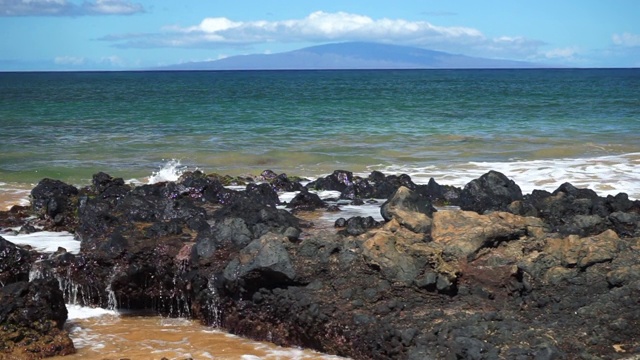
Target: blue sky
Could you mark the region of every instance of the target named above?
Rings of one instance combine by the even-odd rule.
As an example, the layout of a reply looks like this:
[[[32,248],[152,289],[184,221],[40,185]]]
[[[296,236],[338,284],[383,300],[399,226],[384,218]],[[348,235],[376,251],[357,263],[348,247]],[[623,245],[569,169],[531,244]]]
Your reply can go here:
[[[640,0],[545,0],[531,1],[499,0],[399,0],[394,2],[377,0],[305,1],[264,0],[260,1],[154,0],[0,0],[0,71],[27,70],[113,70],[142,69],[185,62],[212,60],[234,55],[257,53],[273,53],[294,50],[306,46],[345,41],[372,41],[406,45],[474,56],[529,61],[577,67],[640,67]]]

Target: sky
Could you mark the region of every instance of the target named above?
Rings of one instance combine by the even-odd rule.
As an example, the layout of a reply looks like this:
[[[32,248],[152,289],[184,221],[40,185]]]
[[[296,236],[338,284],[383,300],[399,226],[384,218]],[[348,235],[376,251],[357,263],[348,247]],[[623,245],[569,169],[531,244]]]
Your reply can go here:
[[[136,70],[195,61],[208,61],[236,55],[279,53],[314,45],[351,41],[366,41],[405,45],[471,56],[527,61],[569,67],[640,67],[640,0],[548,0],[526,1],[504,0],[329,0],[322,1],[246,0],[223,1],[205,0],[132,0],[0,0],[0,71]]]

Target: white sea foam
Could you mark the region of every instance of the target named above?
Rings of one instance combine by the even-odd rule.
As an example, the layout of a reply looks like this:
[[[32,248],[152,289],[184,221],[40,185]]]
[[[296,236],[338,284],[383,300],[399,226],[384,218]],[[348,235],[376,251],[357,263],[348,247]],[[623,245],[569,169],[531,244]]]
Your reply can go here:
[[[310,190],[309,192],[317,194],[322,200],[334,199],[338,199],[341,193],[339,191],[325,190],[320,191]],[[295,191],[293,192],[285,192],[279,193],[279,201],[289,203],[300,191]]]
[[[64,247],[69,253],[78,254],[80,250],[80,241],[76,240],[73,234],[66,232],[56,232],[42,231],[29,234],[22,234],[16,235],[4,234],[0,235],[12,243],[20,245],[28,245],[39,251],[49,253],[57,251],[58,247]]]
[[[328,360],[339,359],[348,359],[346,358],[334,355],[322,354],[311,350],[307,350],[296,348],[275,347],[264,344],[256,343],[255,345],[256,349],[265,351],[266,355],[262,357],[256,357],[252,355],[244,355],[242,359],[250,360],[257,359],[289,359],[293,360],[314,359],[320,358]]]
[[[410,175],[414,182],[420,184],[426,184],[432,176],[439,184],[462,187],[470,181],[479,177],[490,170],[499,171],[517,183],[525,194],[530,193],[535,189],[551,191],[557,189],[562,183],[569,182],[579,188],[588,188],[597,192],[599,196],[615,195],[621,192],[625,192],[633,199],[640,199],[640,153],[630,153],[621,155],[576,159],[572,158],[505,162],[473,162],[443,166],[436,165],[421,167],[404,166],[372,167],[388,175],[404,173]],[[366,176],[369,174],[358,174]]]
[[[380,211],[380,206],[384,203],[385,199],[375,199],[376,203],[366,203],[362,205],[357,205],[341,204],[340,202],[337,204],[341,211],[336,212],[324,212],[322,215],[322,220],[333,223],[340,218],[350,219],[348,218],[356,216],[366,217],[370,216],[377,221],[383,221]]]
[[[172,181],[178,180],[181,175],[187,170],[186,166],[181,164],[180,160],[173,159],[168,161],[157,171],[152,173],[148,180],[148,184],[153,184],[161,182]]]
[[[71,304],[65,304],[68,312],[68,320],[72,321],[73,320],[84,319],[96,317],[107,316],[117,316],[119,315],[117,311],[94,307],[90,307]]]
[[[340,217],[347,219],[351,217],[358,216],[366,217],[370,216],[378,221],[382,221],[383,219],[380,213],[380,207],[385,200],[386,199],[370,199],[376,202],[366,203],[362,205],[351,205],[351,200],[340,200],[340,191],[324,190],[320,191],[310,190],[310,192],[318,195],[322,200],[326,201],[331,205],[337,205],[341,211],[333,212],[323,212],[320,220],[322,220],[332,224]],[[281,202],[289,203],[299,192],[283,192],[278,194]],[[286,209],[286,206],[278,206],[282,209]]]
[[[69,328],[69,335],[73,342],[75,348],[79,350],[82,349],[89,348],[95,351],[99,351],[106,346],[104,337],[100,334],[93,331],[92,329],[76,325],[74,325]]]

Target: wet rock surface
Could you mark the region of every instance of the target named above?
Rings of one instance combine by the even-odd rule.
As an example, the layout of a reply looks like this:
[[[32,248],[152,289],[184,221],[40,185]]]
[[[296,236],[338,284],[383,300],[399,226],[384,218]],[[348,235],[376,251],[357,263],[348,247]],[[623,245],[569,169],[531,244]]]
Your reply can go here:
[[[13,283],[21,281],[28,281],[32,263],[34,262],[35,254],[32,252],[24,249],[8,241],[0,236],[0,286],[4,286]]]
[[[36,280],[31,282],[21,281],[0,287],[0,358],[15,359],[36,359],[60,355],[66,355],[74,353],[75,349],[67,332],[62,329],[67,316],[63,295],[56,280]]]
[[[489,172],[461,189],[437,184],[415,185],[407,175],[393,176],[375,172],[365,178],[340,170],[304,186],[297,179],[265,170],[257,179],[233,179],[196,172],[186,173],[177,181],[134,187],[104,173],[96,174],[89,188],[76,189],[48,179],[39,185],[32,218],[0,213],[0,226],[6,228],[18,225],[72,230],[81,241],[81,254],[58,253],[42,256],[0,240],[2,292],[14,293],[16,286],[32,286],[24,279],[35,266],[42,281],[61,286],[62,295],[87,305],[152,310],[164,315],[191,317],[240,335],[284,345],[305,347],[359,359],[618,359],[640,355],[640,203],[622,194],[606,197],[565,183],[553,193],[538,190],[523,196],[518,186],[501,173]],[[384,223],[365,216],[338,219],[334,226],[316,226],[296,215],[330,211],[313,190],[339,191],[341,200],[358,204],[370,199],[388,199],[380,208]],[[283,190],[299,192],[284,210],[276,193]],[[243,191],[227,189],[225,182],[247,182]]]

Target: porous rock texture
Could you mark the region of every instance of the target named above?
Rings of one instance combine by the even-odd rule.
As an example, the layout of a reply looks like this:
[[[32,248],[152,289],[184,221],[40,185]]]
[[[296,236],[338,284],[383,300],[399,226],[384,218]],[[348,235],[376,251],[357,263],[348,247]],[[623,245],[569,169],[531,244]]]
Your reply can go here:
[[[92,185],[75,191],[55,181],[40,182],[35,218],[22,224],[74,230],[82,244],[79,256],[59,251],[38,263],[43,273],[77,284],[78,296],[87,305],[107,306],[107,290],[112,291],[122,308],[151,309],[164,315],[192,317],[239,335],[283,345],[300,346],[358,359],[617,359],[640,355],[640,203],[623,195],[604,197],[566,183],[552,193],[538,190],[524,196],[517,185],[502,174],[491,171],[461,189],[437,184],[415,185],[407,175],[395,176],[375,172],[365,179],[341,170],[303,186],[296,180],[265,170],[259,184],[249,183],[244,191],[229,190],[218,177],[197,172],[185,173],[179,181],[133,187],[102,173],[95,175]],[[388,199],[382,207],[383,223],[363,218],[337,220],[338,229],[319,225],[326,205],[312,194],[314,190],[340,191],[340,200]],[[284,189],[301,191],[289,213],[276,194]],[[1,273],[0,278],[22,281],[24,270]],[[15,261],[16,248],[5,246],[12,255],[7,261]],[[21,261],[30,265],[35,259],[26,255]]]

